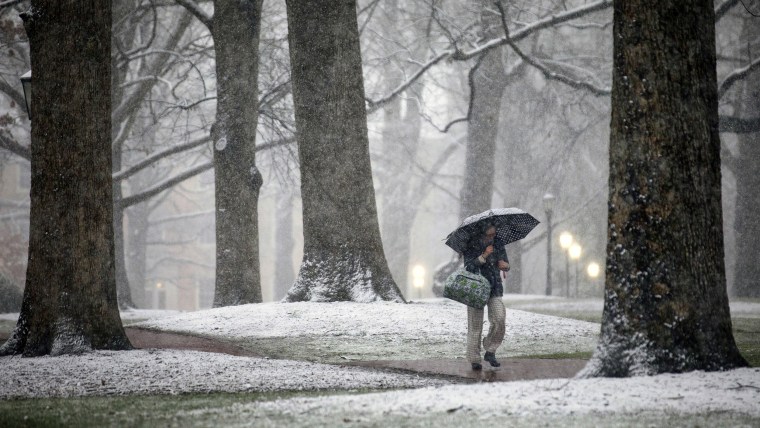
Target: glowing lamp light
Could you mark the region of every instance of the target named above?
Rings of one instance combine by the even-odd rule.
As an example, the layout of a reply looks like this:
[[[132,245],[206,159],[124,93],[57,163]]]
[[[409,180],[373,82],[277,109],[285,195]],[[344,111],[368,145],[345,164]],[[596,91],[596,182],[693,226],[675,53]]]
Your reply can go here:
[[[573,243],[574,242],[573,237],[569,232],[562,232],[559,237],[560,245],[563,249],[568,249]]]
[[[414,288],[422,288],[424,285],[426,271],[423,265],[415,265],[412,271],[413,283]]]
[[[582,251],[582,249],[580,245],[576,243],[574,243],[570,246],[569,250],[569,254],[570,258],[574,260],[578,260],[580,258]]]
[[[594,262],[592,262],[588,264],[587,269],[587,274],[592,278],[596,278],[599,276],[600,272],[600,265]]]
[[[161,282],[157,282],[159,283],[156,283],[156,288],[160,289],[163,288],[163,284]]]

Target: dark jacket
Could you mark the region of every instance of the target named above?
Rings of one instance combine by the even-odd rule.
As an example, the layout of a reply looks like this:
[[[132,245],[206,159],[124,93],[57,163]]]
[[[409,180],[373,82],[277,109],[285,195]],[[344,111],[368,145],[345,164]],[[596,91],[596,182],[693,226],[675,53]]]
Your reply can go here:
[[[503,287],[498,266],[498,260],[502,260],[508,263],[508,259],[505,247],[498,239],[493,242],[494,250],[486,260],[486,264],[482,264],[478,258],[485,250],[488,245],[483,243],[479,238],[467,248],[463,254],[465,269],[470,272],[483,275],[491,284],[491,298],[503,296]]]

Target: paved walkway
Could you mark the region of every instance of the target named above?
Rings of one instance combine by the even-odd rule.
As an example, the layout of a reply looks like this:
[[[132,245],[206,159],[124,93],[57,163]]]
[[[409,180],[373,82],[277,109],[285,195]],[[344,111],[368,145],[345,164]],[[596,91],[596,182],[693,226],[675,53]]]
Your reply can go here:
[[[180,334],[153,331],[144,329],[125,327],[125,331],[132,344],[135,348],[149,348],[172,349],[194,350],[199,351],[221,353],[238,356],[242,356],[261,357],[261,355],[222,341],[195,336]]]
[[[362,361],[348,361],[340,364],[382,369],[400,370],[435,376],[448,376],[484,382],[526,380],[553,378],[571,378],[586,365],[586,360],[578,359],[548,359],[502,358],[500,367],[494,368],[484,361],[483,371],[473,371],[465,359],[388,360]],[[133,345],[138,348],[188,349],[209,352],[216,352],[244,356],[261,356],[247,350],[225,342],[193,336],[153,331],[130,327],[124,328]]]
[[[491,382],[559,378],[571,378],[585,366],[587,360],[579,359],[556,359],[498,358],[502,365],[496,369],[484,361],[483,371],[472,371],[469,363],[464,359],[393,360],[375,361],[359,361],[346,363],[350,365],[378,368],[388,368],[416,372],[422,374],[452,376],[469,379],[473,381]]]
[[[501,367],[494,368],[484,361],[483,371],[473,371],[464,359],[387,360],[365,361],[349,361],[341,364],[381,369],[398,370],[417,373],[425,375],[455,377],[472,382],[491,382],[559,378],[571,378],[586,365],[586,359],[552,359],[500,358]],[[221,353],[239,356],[261,357],[263,356],[226,342],[189,335],[153,331],[136,328],[126,327],[125,330],[132,344],[137,348],[181,349]],[[4,341],[8,337],[0,337],[0,342]]]

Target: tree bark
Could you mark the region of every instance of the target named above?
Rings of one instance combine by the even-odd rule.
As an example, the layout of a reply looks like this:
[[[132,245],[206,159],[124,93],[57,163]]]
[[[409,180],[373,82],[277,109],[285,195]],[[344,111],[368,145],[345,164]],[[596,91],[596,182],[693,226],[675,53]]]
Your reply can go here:
[[[760,298],[760,238],[760,191],[760,132],[738,134],[739,152],[736,165],[736,183],[737,189],[735,226],[737,239],[737,254],[733,292],[736,297]],[[739,109],[743,117],[760,117],[760,70],[755,70],[745,78]],[[749,17],[745,21],[741,39],[749,48],[750,60],[760,57],[760,26],[757,18]]]
[[[131,349],[118,313],[114,269],[113,212],[111,178],[112,164],[111,153],[110,84],[111,2],[103,0],[66,1],[34,0],[30,12],[23,17],[30,42],[34,87],[32,136],[32,172],[30,222],[29,264],[20,317],[11,338],[0,349],[0,355],[23,353],[28,356],[75,353],[96,349]]]
[[[712,0],[697,0],[689,2],[644,0],[616,0],[614,4],[614,56],[611,123],[607,261],[604,308],[600,341],[595,353],[581,375],[621,377],[696,370],[724,370],[748,365],[737,350],[732,333],[725,279],[721,202],[720,152],[715,42],[715,17]]]
[[[287,6],[290,54],[300,167],[304,225],[304,256],[297,280],[286,297],[287,301],[347,301],[404,300],[389,271],[380,236],[370,163],[362,69],[355,1],[324,0],[307,2],[287,0]]]
[[[462,219],[491,208],[493,191],[495,164],[496,144],[501,108],[501,101],[507,85],[507,81],[501,57],[502,49],[495,49],[486,53],[479,61],[471,77],[471,109],[468,123],[464,178],[460,202],[460,215]],[[491,3],[483,0],[478,0],[481,10],[481,25],[483,29],[483,37],[490,38],[503,31],[499,15],[494,11]]]
[[[216,221],[216,284],[213,306],[217,307],[262,302],[259,260],[258,217],[257,211],[259,191],[263,183],[262,177],[255,164],[255,145],[258,114],[258,50],[261,19],[262,0],[216,0],[212,28],[216,54],[217,90],[217,118],[212,130],[214,149]]]

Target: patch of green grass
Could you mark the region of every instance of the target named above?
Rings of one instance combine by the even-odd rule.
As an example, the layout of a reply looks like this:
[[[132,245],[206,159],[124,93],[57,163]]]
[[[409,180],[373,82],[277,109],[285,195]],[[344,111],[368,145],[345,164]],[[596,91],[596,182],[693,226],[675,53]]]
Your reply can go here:
[[[741,353],[752,367],[760,367],[760,318],[733,318],[732,322],[734,338]]]
[[[9,337],[11,334],[16,325],[17,321],[16,320],[10,321],[12,320],[0,320],[0,337]]]
[[[51,427],[70,426],[74,427],[135,426],[218,426],[217,419],[228,414],[228,409],[262,402],[294,398],[369,392],[368,390],[353,390],[349,391],[333,391],[233,393],[192,394],[172,395],[144,395],[66,398],[29,399],[0,401],[0,427]],[[237,424],[245,421],[238,418]]]
[[[364,426],[369,427],[432,427],[439,428],[484,425],[477,419],[483,415],[466,408],[455,408],[445,412],[424,413],[410,417],[402,411],[386,413],[372,413],[360,408],[336,408],[324,414],[310,412],[310,405],[295,404],[287,410],[267,408],[266,401],[366,392],[362,391],[337,392],[323,391],[318,392],[253,393],[237,394],[194,394],[170,396],[137,396],[42,399],[0,401],[0,426],[27,427],[106,427],[138,426],[203,427],[209,426],[306,427]],[[560,415],[545,414],[540,410],[530,413],[488,415],[487,426],[529,427],[546,426],[581,427],[597,426],[614,427],[648,426],[669,427],[694,426],[758,426],[759,418],[738,413],[717,411],[692,414],[647,410],[633,414],[627,413],[601,412]]]

